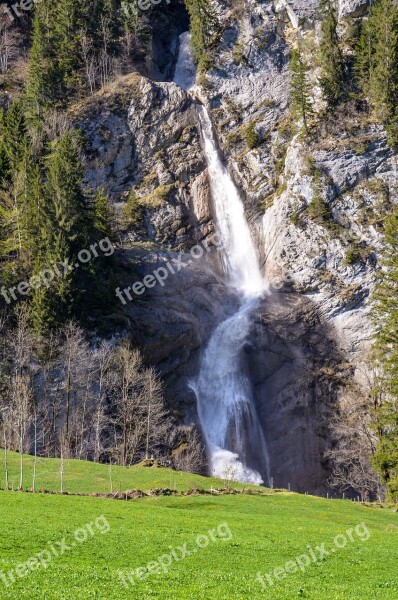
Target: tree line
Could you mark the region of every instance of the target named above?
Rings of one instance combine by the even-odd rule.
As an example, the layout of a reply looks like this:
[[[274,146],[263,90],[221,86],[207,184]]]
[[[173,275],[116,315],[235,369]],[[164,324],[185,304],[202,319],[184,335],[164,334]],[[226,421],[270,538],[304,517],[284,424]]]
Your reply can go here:
[[[74,265],[77,260],[78,253],[106,236],[112,236],[112,219],[107,197],[101,188],[95,192],[85,189],[83,184],[82,141],[80,132],[73,129],[59,113],[54,113],[41,132],[29,127],[21,101],[15,100],[6,114],[1,114],[0,127],[1,132],[0,145],[0,287],[9,288],[36,277],[51,265],[67,259]],[[30,312],[32,326],[37,333],[48,331],[71,317],[83,319],[112,306],[111,282],[112,258],[99,257],[98,261],[83,265],[54,279],[48,286],[35,286],[26,297]]]

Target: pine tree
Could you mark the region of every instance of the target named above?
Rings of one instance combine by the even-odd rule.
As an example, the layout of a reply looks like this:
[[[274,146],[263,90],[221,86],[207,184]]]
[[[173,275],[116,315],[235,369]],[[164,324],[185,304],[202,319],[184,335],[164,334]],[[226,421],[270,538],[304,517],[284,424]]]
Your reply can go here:
[[[15,173],[22,158],[24,153],[24,147],[27,139],[25,118],[19,101],[14,101],[11,106],[4,121],[4,126],[3,147],[11,173]]]
[[[322,71],[322,75],[320,81],[324,96],[329,106],[334,106],[338,104],[343,97],[344,91],[344,63],[337,32],[337,21],[336,12],[331,0],[324,0],[321,5],[321,9],[323,13],[322,28],[322,38],[319,50],[319,60]]]
[[[127,201],[124,207],[122,223],[123,227],[127,229],[133,226],[137,227],[142,219],[143,214],[143,210],[136,195],[134,188],[131,188],[128,197]]]
[[[11,281],[10,277],[13,271],[15,279],[27,270],[29,263],[29,257],[33,250],[33,239],[31,227],[33,206],[29,188],[29,180],[32,163],[31,147],[27,135],[24,116],[19,102],[14,102],[3,120],[3,131],[2,148],[3,160],[7,166],[8,172],[7,176],[3,181],[3,188],[0,193],[0,220],[1,224],[0,241],[0,260],[6,263],[7,279]]]
[[[11,175],[10,166],[5,146],[6,144],[5,134],[6,128],[6,116],[3,109],[0,109],[0,189],[4,188],[10,181]]]
[[[387,219],[385,227],[385,241],[382,258],[382,269],[374,297],[375,301],[374,322],[377,331],[374,349],[374,357],[376,366],[382,373],[381,379],[384,392],[384,399],[376,408],[377,430],[379,437],[379,443],[373,461],[388,489],[390,497],[396,501],[398,500],[398,256],[397,252],[398,242],[398,209]]]
[[[109,203],[109,199],[105,192],[103,187],[98,189],[94,202],[94,226],[95,230],[99,232],[103,237],[108,237],[111,239],[113,234],[112,231],[112,212]]]
[[[394,113],[397,100],[398,84],[398,6],[394,0],[379,0],[374,6],[372,13],[372,18],[375,24],[375,53],[372,68],[370,74],[370,90],[372,101],[375,106],[377,111],[381,118],[387,119]]]
[[[369,97],[378,117],[386,127],[390,144],[395,146],[398,142],[398,110],[397,106],[398,98],[398,6],[395,0],[377,0],[370,11],[368,22],[364,25],[357,49],[356,68],[358,79],[364,91]]]
[[[88,209],[87,200],[82,190],[83,169],[79,153],[80,149],[78,138],[69,130],[57,141],[53,145],[53,150],[47,160],[48,174],[48,180],[47,193],[51,202],[51,210],[53,219],[52,244],[53,251],[59,260],[82,248],[87,238]]]
[[[291,81],[292,93],[292,109],[295,117],[302,120],[305,133],[308,134],[309,130],[308,124],[310,119],[313,114],[312,103],[310,99],[310,86],[307,75],[307,67],[302,58],[300,50],[293,50],[290,66],[292,75]]]
[[[24,105],[27,118],[29,122],[38,127],[43,116],[43,110],[52,98],[48,88],[48,70],[49,66],[45,54],[45,28],[40,13],[36,8],[33,22],[32,43],[29,55],[27,77],[24,99]]]
[[[190,16],[190,29],[192,37],[192,43],[199,70],[205,70],[209,68],[208,48],[218,27],[218,23],[210,0],[184,0]]]
[[[355,60],[353,69],[354,71],[356,81],[360,88],[367,94],[369,94],[370,80],[370,73],[372,68],[376,37],[374,29],[374,22],[371,17],[370,18],[361,22],[359,38],[355,48]]]
[[[76,283],[81,273],[72,267],[76,262],[79,251],[88,247],[91,223],[89,206],[82,189],[83,170],[79,154],[79,144],[75,135],[70,130],[52,145],[52,151],[47,159],[46,209],[45,222],[41,223],[48,244],[36,264],[36,272],[68,259],[71,269],[65,269],[61,276],[56,276],[48,288],[41,287],[35,291],[32,304],[32,313],[35,329],[41,331],[51,328],[60,320],[70,318],[75,305],[79,303],[81,294]]]
[[[76,94],[79,88],[81,81],[80,71],[82,63],[81,50],[79,43],[78,32],[81,28],[83,24],[83,18],[82,11],[83,3],[79,0],[63,0],[57,4],[57,16],[54,22],[54,30],[56,61],[59,85],[57,92],[57,99],[63,103],[69,98]]]

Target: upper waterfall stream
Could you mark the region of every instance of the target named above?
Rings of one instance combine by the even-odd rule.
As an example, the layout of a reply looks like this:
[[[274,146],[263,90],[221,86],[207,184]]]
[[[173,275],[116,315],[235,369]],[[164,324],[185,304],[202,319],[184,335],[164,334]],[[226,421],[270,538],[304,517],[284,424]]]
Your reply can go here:
[[[199,374],[190,384],[197,397],[199,418],[206,439],[213,475],[220,477],[231,477],[240,481],[261,484],[264,480],[269,484],[269,469],[267,447],[254,404],[250,379],[242,367],[242,352],[250,330],[250,316],[265,288],[255,249],[245,216],[244,207],[237,188],[220,158],[209,113],[203,104],[198,110],[208,168],[209,179],[214,211],[215,224],[222,243],[221,252],[223,266],[228,284],[239,292],[241,297],[241,306],[235,314],[224,321],[216,328],[204,353]],[[194,87],[196,73],[190,35],[187,31],[180,36],[180,50],[174,80],[179,86],[188,91]]]

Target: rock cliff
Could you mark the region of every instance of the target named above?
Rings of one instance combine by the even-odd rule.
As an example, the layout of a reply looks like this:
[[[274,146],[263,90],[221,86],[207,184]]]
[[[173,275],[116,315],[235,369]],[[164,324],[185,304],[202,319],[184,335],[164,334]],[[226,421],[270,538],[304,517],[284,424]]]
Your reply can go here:
[[[314,49],[319,41],[319,9],[317,0],[225,1],[215,3],[221,33],[211,69],[200,78],[201,99],[209,104],[224,159],[244,198],[246,210],[266,279],[273,284],[273,294],[266,296],[253,321],[252,335],[245,354],[256,393],[256,401],[269,445],[275,483],[304,491],[323,491],[329,470],[323,451],[333,443],[327,421],[339,396],[351,379],[361,380],[372,334],[369,316],[381,241],[380,219],[394,198],[397,184],[397,158],[387,145],[385,132],[354,99],[326,118],[310,143],[293,132],[290,110],[290,56],[292,41],[297,33]],[[120,216],[121,260],[127,286],[139,280],[182,251],[187,259],[190,248],[213,234],[212,207],[196,109],[197,100],[171,82],[157,81],[132,73],[74,109],[73,117],[84,131],[87,142],[87,182],[106,187]],[[195,422],[195,402],[188,384],[197,369],[198,357],[215,326],[237,302],[223,284],[215,249],[190,265],[124,308],[128,332],[144,350],[148,362],[155,363],[166,382],[169,401],[181,422]],[[367,12],[367,0],[339,0],[340,31]],[[308,209],[319,181],[332,215],[327,223],[312,218]],[[132,189],[140,209],[135,224],[123,225],[122,212]],[[245,136],[248,126],[254,127],[260,143],[250,150]],[[321,104],[316,69],[313,75],[315,101]],[[169,45],[177,47],[177,30]]]

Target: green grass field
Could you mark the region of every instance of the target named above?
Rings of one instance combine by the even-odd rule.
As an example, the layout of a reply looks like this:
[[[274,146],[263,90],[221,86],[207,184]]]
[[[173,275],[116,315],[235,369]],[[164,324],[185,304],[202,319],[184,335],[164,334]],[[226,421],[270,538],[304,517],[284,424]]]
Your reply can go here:
[[[263,495],[151,497],[126,502],[101,498],[37,494],[0,491],[1,534],[0,539],[0,599],[11,599],[142,599],[247,599],[256,598],[288,599],[300,597],[327,600],[398,600],[398,514],[391,509],[367,507],[348,501],[328,500],[286,493]],[[148,473],[157,474],[161,470],[135,467],[134,478],[153,488]],[[87,486],[95,484],[90,478],[90,465],[85,465]],[[256,579],[258,571],[262,573],[266,589]],[[316,560],[304,560],[302,555],[312,552]],[[124,587],[118,571],[123,571],[128,588]],[[20,566],[35,557],[30,569]],[[91,464],[93,477],[98,477],[97,466]],[[61,555],[48,558],[54,548],[58,553],[65,550]],[[191,554],[182,558],[184,543]],[[300,556],[304,571],[300,570],[296,558]],[[271,575],[272,585],[267,584],[266,573]],[[323,545],[328,554],[315,548]],[[126,577],[133,570],[132,583]],[[146,487],[135,483],[132,487]],[[39,552],[43,564],[37,560]]]
[[[112,472],[113,492],[135,489],[146,490],[157,488],[168,488],[180,491],[196,488],[208,490],[217,487],[225,487],[225,481],[219,479],[201,476],[159,467],[144,467],[137,466],[127,467],[112,466]],[[99,493],[106,494],[111,492],[110,471],[107,465],[75,460],[64,460],[64,490],[72,493]],[[36,490],[43,489],[53,491],[60,491],[61,480],[60,475],[60,459],[44,459],[38,458],[37,471]],[[19,470],[20,454],[13,452],[8,452],[9,484],[13,489],[17,489],[19,485]],[[32,456],[24,455],[24,489],[30,489],[32,485],[34,460]],[[0,449],[0,488],[5,488],[4,450]],[[234,483],[234,488],[239,489],[250,486]]]

